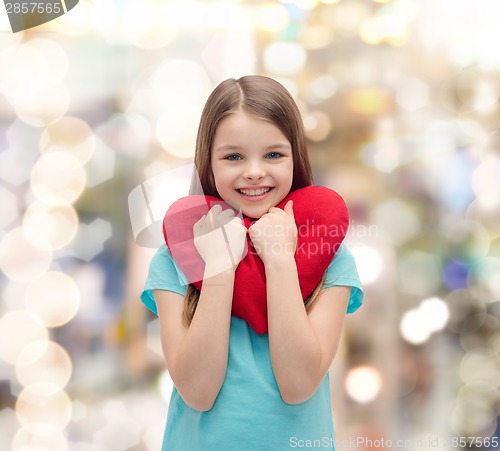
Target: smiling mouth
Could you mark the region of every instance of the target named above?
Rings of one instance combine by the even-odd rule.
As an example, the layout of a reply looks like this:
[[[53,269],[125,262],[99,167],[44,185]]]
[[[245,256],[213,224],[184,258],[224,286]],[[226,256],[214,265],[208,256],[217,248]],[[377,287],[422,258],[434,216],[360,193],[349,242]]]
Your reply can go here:
[[[267,188],[251,189],[239,189],[235,190],[237,191],[241,194],[251,197],[255,197],[260,196],[267,193],[268,192],[274,188],[268,187]]]

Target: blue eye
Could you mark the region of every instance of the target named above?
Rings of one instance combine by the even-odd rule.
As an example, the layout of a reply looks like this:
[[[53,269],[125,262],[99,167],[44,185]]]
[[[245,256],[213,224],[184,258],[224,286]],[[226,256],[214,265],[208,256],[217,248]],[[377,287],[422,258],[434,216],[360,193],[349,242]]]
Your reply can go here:
[[[272,159],[277,159],[281,157],[283,155],[277,152],[272,152],[270,153],[265,157]]]
[[[230,161],[236,161],[242,158],[240,156],[235,154],[230,154],[232,155],[228,155],[224,158]]]

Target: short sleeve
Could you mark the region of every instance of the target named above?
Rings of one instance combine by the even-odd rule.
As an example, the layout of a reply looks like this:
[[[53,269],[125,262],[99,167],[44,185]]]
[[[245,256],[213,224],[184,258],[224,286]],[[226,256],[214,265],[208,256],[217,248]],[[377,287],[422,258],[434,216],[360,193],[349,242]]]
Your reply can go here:
[[[183,296],[185,295],[188,283],[186,278],[182,272],[175,263],[167,246],[164,243],[157,251],[150,262],[149,270],[144,289],[140,297],[142,302],[154,313],[157,314],[157,309],[153,291],[157,289],[175,292]]]
[[[348,286],[352,287],[351,293],[347,309],[347,313],[353,313],[360,308],[363,302],[364,295],[357,269],[355,260],[352,254],[344,244],[341,244],[332,261],[327,269],[325,281],[323,287],[326,288],[334,286]]]

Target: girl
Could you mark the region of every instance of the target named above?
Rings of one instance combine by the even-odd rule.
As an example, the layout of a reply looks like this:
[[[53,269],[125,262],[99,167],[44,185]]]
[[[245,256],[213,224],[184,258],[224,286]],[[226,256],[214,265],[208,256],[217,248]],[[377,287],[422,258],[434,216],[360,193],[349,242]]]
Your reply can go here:
[[[201,291],[181,283],[185,279],[166,246],[162,246],[153,257],[144,291],[141,296],[144,303],[159,316],[162,344],[167,367],[174,384],[170,402],[162,449],[170,451],[218,451],[222,449],[244,451],[277,451],[306,446],[334,450],[334,441],[328,371],[337,349],[346,312],[353,312],[361,305],[363,296],[353,256],[342,245],[329,266],[321,283],[305,303],[300,292],[294,255],[297,238],[292,202],[288,202],[283,210],[275,208],[290,192],[313,184],[301,116],[291,95],[277,82],[264,76],[247,76],[222,82],[209,97],[202,114],[196,143],[195,164],[199,177],[193,177],[191,194],[199,193],[219,197],[245,215],[256,220],[248,231],[232,211],[215,207],[194,226],[195,246],[207,265]],[[268,332],[260,336],[243,320],[230,315],[237,260],[230,270],[217,271],[217,256],[226,251],[226,243],[205,239],[207,232],[222,225],[232,249],[237,249],[241,260],[247,232],[265,268],[268,312]]]

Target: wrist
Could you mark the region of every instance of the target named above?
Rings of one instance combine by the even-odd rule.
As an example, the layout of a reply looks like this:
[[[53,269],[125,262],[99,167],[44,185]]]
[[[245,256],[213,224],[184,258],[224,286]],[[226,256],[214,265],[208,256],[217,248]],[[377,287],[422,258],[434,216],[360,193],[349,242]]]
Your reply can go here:
[[[204,276],[204,280],[217,278],[230,279],[234,279],[237,266],[232,266],[228,268],[227,266],[222,266],[216,263],[212,264],[209,263],[205,265]]]
[[[280,270],[291,266],[296,267],[295,258],[293,254],[286,253],[282,254],[269,255],[263,262],[266,272],[269,270],[273,270],[275,269]]]

